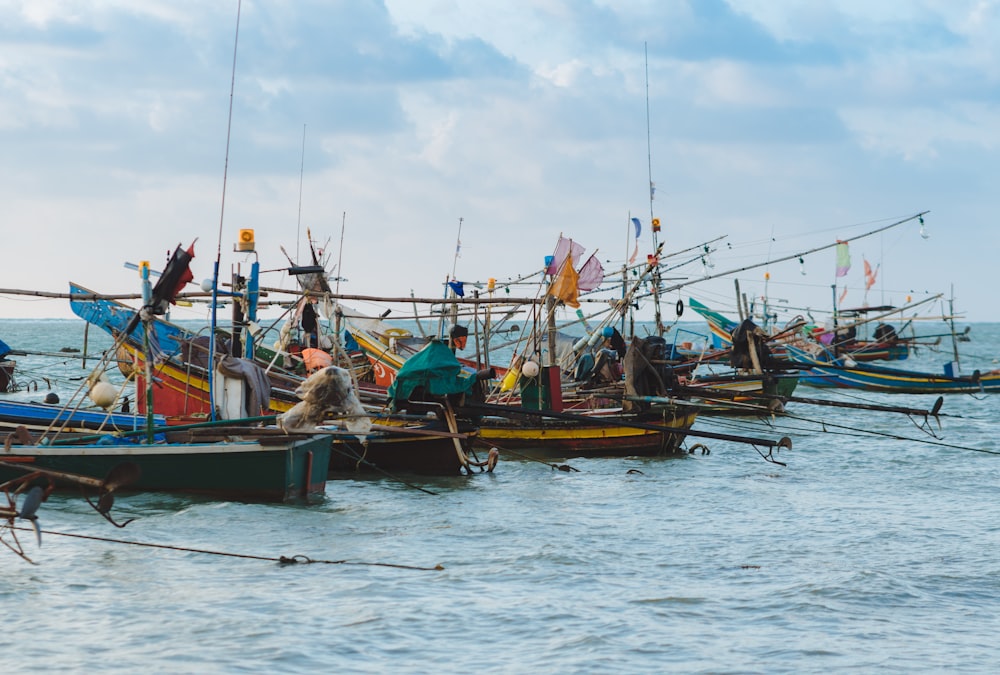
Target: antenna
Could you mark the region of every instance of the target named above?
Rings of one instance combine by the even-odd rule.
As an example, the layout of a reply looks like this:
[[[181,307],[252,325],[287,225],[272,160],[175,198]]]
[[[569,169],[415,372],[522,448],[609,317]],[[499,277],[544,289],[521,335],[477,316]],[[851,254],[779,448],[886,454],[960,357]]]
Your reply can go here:
[[[451,278],[455,279],[456,272],[457,268],[457,260],[460,255],[461,243],[461,233],[462,225],[464,218],[460,216],[459,221],[458,234],[457,236],[455,252],[453,264],[453,268]]]
[[[346,210],[342,214],[342,225],[338,258],[336,284],[336,294],[339,295],[339,289],[341,278],[343,277],[342,268],[342,259],[344,235],[346,224]]]

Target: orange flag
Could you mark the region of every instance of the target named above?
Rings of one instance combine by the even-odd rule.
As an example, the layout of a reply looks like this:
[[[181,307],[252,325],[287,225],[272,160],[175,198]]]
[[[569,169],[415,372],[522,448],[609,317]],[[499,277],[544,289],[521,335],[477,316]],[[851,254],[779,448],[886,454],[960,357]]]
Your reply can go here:
[[[575,308],[579,308],[578,296],[579,294],[578,283],[579,276],[572,263],[572,254],[566,256],[566,258],[557,275],[548,289],[548,294],[552,295],[568,306]]]
[[[864,273],[865,277],[866,291],[870,289],[876,282],[876,278],[878,271],[878,267],[876,267],[874,271],[867,260],[863,258],[864,266]]]

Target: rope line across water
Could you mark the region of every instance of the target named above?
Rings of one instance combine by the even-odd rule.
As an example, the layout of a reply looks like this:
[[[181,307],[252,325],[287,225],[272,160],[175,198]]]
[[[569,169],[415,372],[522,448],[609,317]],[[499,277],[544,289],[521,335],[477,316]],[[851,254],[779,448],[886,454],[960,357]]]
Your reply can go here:
[[[341,560],[316,560],[303,555],[271,557],[178,546],[134,541],[87,535],[59,532],[48,530],[41,530],[42,534],[129,545],[178,551],[264,561],[277,562],[283,565],[290,564],[328,564],[370,566],[376,566],[419,571],[440,571],[446,569],[440,564],[433,567],[418,566],[390,563]],[[12,527],[10,529],[33,532],[32,528]]]

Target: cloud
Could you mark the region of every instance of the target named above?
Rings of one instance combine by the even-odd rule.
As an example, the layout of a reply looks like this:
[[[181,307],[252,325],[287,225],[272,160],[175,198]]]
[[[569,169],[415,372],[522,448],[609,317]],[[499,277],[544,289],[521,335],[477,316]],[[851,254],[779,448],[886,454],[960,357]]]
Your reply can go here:
[[[975,252],[997,247],[991,194],[997,175],[1000,10],[990,2],[781,2],[776,0],[512,1],[501,5],[465,0],[342,3],[257,0],[243,2],[229,127],[236,3],[80,2],[5,2],[0,5],[0,188],[5,232],[30,233],[46,242],[56,275],[40,274],[26,253],[7,265],[3,286],[58,287],[71,277],[103,290],[133,290],[134,276],[121,272],[123,260],[159,260],[178,243],[200,237],[196,275],[206,275],[216,250],[225,170],[224,260],[238,227],[255,227],[263,264],[278,268],[305,228],[337,244],[344,221],[345,274],[354,293],[437,295],[452,260],[458,218],[464,218],[459,275],[512,277],[536,266],[562,231],[601,251],[611,268],[626,257],[625,235],[629,214],[649,215],[648,174],[659,188],[652,207],[664,222],[667,245],[681,249],[725,233],[732,248],[718,253],[716,266],[763,256],[930,207],[932,218],[964,229],[953,237],[935,236],[933,255],[904,239],[883,266],[885,278],[964,287],[976,312],[991,305],[968,270],[989,268],[985,260],[971,260],[954,271],[931,261],[965,254],[963,242],[976,240]],[[803,285],[788,293],[825,302],[828,292]],[[731,278],[713,287],[729,298]]]

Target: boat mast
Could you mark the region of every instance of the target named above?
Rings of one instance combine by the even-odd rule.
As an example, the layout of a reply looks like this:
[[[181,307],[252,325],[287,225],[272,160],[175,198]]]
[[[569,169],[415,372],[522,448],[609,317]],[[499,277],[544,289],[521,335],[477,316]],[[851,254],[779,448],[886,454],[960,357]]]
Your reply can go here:
[[[956,366],[955,376],[957,376],[960,371],[960,364],[958,346],[958,342],[954,326],[954,286],[952,283],[950,290],[948,320],[950,328],[953,350],[953,355]]]
[[[658,239],[658,234],[660,227],[659,220],[654,217],[653,204],[655,192],[655,185],[652,180],[651,165],[651,143],[650,120],[648,63],[648,45],[644,41],[645,85],[647,140],[647,160],[650,216],[650,220],[654,252],[659,252]],[[665,331],[662,324],[660,304],[660,276],[658,260],[657,264],[652,267],[652,280],[656,334],[662,336]]]
[[[217,246],[217,256],[214,262],[211,301],[211,327],[209,339],[209,353],[208,366],[210,419],[215,422],[216,416],[214,390],[214,361],[216,346],[217,306],[219,279],[219,270],[221,259],[221,246],[223,231],[225,199],[228,171],[235,77],[241,4],[242,0],[238,0],[235,35],[234,40],[234,49],[228,117],[223,182]]]
[[[456,281],[457,265],[457,261],[460,256],[461,242],[461,231],[464,218],[459,216],[458,225],[458,231],[456,239],[456,245],[453,260],[453,267],[450,278],[446,279],[445,288],[445,298],[452,297],[457,297],[457,294],[448,282],[452,281]],[[438,337],[443,339],[444,335],[443,330],[445,309],[442,305],[439,322]],[[453,305],[452,310],[450,313],[451,325],[453,326],[457,324],[457,305]]]
[[[300,256],[301,226],[302,195],[303,191],[304,167],[305,139],[306,137],[306,124],[303,123],[302,146],[300,158],[300,181],[298,203],[297,228],[296,245],[296,263],[301,265]]]

